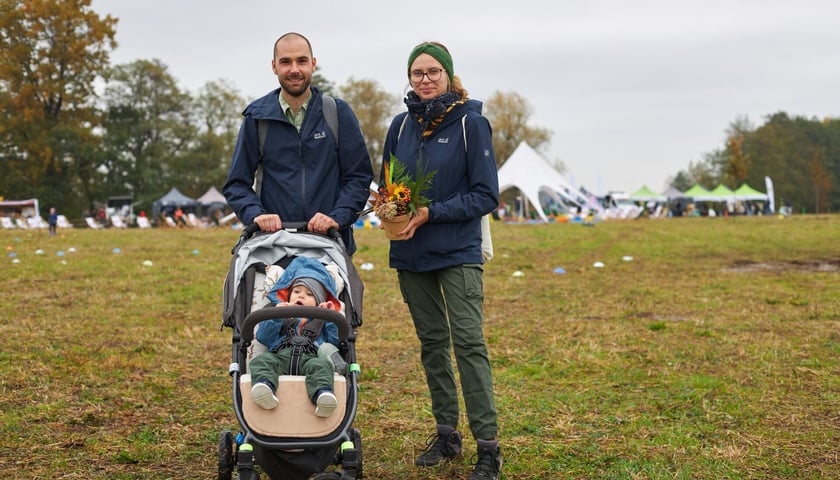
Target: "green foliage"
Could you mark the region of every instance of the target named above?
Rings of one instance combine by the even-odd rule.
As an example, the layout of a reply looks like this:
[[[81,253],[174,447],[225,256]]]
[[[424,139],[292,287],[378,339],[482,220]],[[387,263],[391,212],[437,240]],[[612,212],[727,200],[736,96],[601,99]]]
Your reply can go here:
[[[552,131],[527,124],[534,110],[525,97],[515,92],[505,93],[498,91],[485,103],[485,114],[493,128],[493,146],[498,168],[508,159],[523,140],[538,152],[543,152],[551,139]]]
[[[418,208],[429,206],[430,200],[425,193],[432,188],[432,181],[437,171],[427,171],[422,158],[418,160],[413,177],[409,172],[406,165],[391,154],[383,169],[384,173],[384,179],[377,192],[373,193],[374,198],[372,210],[381,218],[389,220],[396,216],[405,215],[410,212],[416,214]]]
[[[701,162],[692,162],[686,171],[679,172],[672,182],[675,187],[684,190],[698,183],[709,190],[722,182],[733,189],[745,182],[761,189],[767,175],[773,179],[775,195],[778,203],[789,202],[798,213],[803,210],[811,213],[836,212],[840,207],[840,196],[832,194],[840,183],[840,119],[834,118],[818,119],[799,116],[792,117],[782,111],[767,116],[765,123],[754,129],[745,118],[737,120],[730,129],[725,147],[706,154]]]
[[[389,125],[397,110],[397,106],[401,104],[399,97],[384,90],[378,82],[368,79],[355,79],[351,77],[347,82],[338,89],[338,95],[352,106],[359,123],[371,161],[373,171],[378,175],[383,156],[383,146]]]
[[[427,166],[422,160],[418,160],[413,178],[407,171],[407,167],[391,153],[390,159],[386,173],[389,179],[388,183],[395,184],[404,184],[411,192],[411,201],[409,205],[411,211],[415,213],[417,208],[427,206],[430,201],[425,195],[432,187],[432,181],[437,172],[436,170],[429,171],[425,170]]]
[[[0,59],[0,102],[3,114],[0,118],[0,154],[5,164],[0,180],[0,194],[8,198],[24,198],[39,197],[44,204],[65,204],[77,200],[67,186],[83,179],[82,189],[90,184],[83,182],[89,179],[100,139],[93,133],[100,123],[100,113],[93,107],[94,83],[107,67],[110,49],[115,46],[114,40],[116,20],[109,16],[102,18],[90,9],[90,0],[70,0],[63,2],[44,0],[3,0],[0,4],[0,34],[4,51]]]

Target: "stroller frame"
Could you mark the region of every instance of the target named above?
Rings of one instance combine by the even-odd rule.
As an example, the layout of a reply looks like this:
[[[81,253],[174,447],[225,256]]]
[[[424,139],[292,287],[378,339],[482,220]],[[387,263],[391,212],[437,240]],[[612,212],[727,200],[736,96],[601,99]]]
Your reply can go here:
[[[357,412],[359,366],[356,361],[355,346],[358,327],[362,325],[361,305],[363,285],[337,230],[331,229],[327,236],[305,231],[306,224],[284,224],[284,229],[275,233],[254,235],[260,230],[255,224],[245,229],[231,252],[233,256],[224,289],[223,326],[232,327],[232,360],[228,371],[232,379],[232,397],[236,418],[243,431],[235,437],[227,430],[222,432],[219,447],[219,480],[230,480],[235,463],[239,480],[249,480],[258,478],[253,468],[258,463],[271,477],[271,471],[278,465],[268,465],[269,460],[282,462],[293,456],[309,455],[317,465],[314,478],[348,480],[362,478],[361,433],[351,426]],[[255,432],[246,419],[242,408],[241,377],[245,373],[248,350],[254,340],[254,330],[260,322],[278,317],[277,310],[266,308],[250,311],[255,272],[259,269],[299,255],[310,256],[323,262],[332,261],[338,264],[345,281],[345,286],[341,298],[345,305],[346,316],[336,311],[316,307],[286,306],[282,316],[316,318],[336,324],[339,335],[339,350],[348,365],[346,380],[346,410],[339,426],[326,435],[317,438],[273,437]],[[341,471],[327,472],[321,471],[330,465],[330,455],[332,464],[341,465]],[[291,478],[292,473],[281,469],[275,471],[280,478]]]

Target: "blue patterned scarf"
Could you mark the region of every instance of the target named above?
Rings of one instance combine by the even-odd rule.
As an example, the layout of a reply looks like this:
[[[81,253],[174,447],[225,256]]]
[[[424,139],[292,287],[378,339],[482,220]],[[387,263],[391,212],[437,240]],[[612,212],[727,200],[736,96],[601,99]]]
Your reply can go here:
[[[404,101],[407,106],[409,111],[415,118],[420,125],[423,132],[423,137],[428,137],[443,120],[448,112],[456,106],[465,102],[457,92],[447,92],[437,97],[427,100],[421,100],[414,91],[409,91]]]

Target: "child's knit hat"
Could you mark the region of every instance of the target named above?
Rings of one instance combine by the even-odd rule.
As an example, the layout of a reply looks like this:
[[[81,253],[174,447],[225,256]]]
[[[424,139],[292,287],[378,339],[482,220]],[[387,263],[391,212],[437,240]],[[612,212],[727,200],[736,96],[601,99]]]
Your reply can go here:
[[[308,277],[300,277],[295,279],[290,288],[289,291],[294,287],[300,285],[307,287],[312,293],[316,301],[316,305],[319,305],[327,300],[328,298],[327,292],[324,286],[316,279]]]

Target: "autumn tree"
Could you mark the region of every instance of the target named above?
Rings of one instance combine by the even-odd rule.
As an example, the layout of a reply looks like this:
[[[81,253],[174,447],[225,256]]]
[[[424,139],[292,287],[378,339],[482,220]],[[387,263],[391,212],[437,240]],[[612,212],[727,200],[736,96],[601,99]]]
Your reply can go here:
[[[746,117],[739,117],[730,126],[727,132],[726,151],[728,155],[727,161],[723,166],[723,172],[726,178],[730,180],[730,187],[734,189],[744,182],[749,170],[750,162],[750,155],[746,152],[744,143],[747,136],[751,133],[753,129]]]
[[[703,155],[703,159],[698,161],[691,161],[686,169],[679,172],[671,181],[671,185],[680,190],[685,191],[695,185],[700,185],[707,189],[712,189],[720,182],[722,170],[728,161],[728,153],[724,150],[714,150]]]
[[[180,179],[182,191],[194,195],[202,195],[211,185],[221,189],[227,175],[242,118],[241,113],[246,101],[232,84],[224,80],[209,81],[199,90],[191,105],[191,117],[196,129],[195,135],[184,154],[182,160],[172,166],[174,174]]]
[[[695,183],[691,177],[689,176],[688,172],[683,170],[678,172],[677,174],[672,177],[669,177],[666,183],[672,187],[682,192],[686,191],[692,187]]]
[[[520,143],[524,141],[538,152],[544,153],[552,136],[552,132],[544,128],[528,125],[532,112],[532,107],[524,97],[515,92],[509,93],[496,92],[485,103],[484,114],[489,120],[493,130],[493,145],[498,167],[508,160]]]
[[[829,195],[832,187],[831,177],[824,164],[822,149],[817,149],[809,162],[809,174],[813,190],[815,204],[814,209],[814,213],[820,213],[830,209]]]
[[[107,115],[104,134],[107,157],[104,167],[109,195],[132,193],[141,200],[149,200],[162,194],[171,187],[183,188],[191,181],[180,176],[183,172],[176,166],[183,158],[190,144],[195,141],[198,128],[192,123],[191,100],[189,95],[181,90],[165,65],[158,60],[138,60],[131,63],[114,67],[108,76],[104,97]]]
[[[688,178],[708,188],[728,180],[734,189],[744,182],[755,187],[765,183],[765,176],[773,180],[776,199],[794,205],[797,211],[801,209],[812,212],[833,211],[840,209],[840,198],[829,194],[833,185],[840,181],[840,120],[828,118],[821,120],[789,115],[784,112],[778,112],[766,117],[764,124],[754,129],[745,118],[736,119],[726,132],[726,146],[707,154],[702,162],[691,163],[683,178]]]
[[[91,0],[0,0],[0,42],[2,49],[0,60],[0,100],[4,114],[0,118],[0,153],[4,174],[0,176],[0,189],[8,196],[39,196],[47,204],[77,205],[80,193],[73,188],[87,188],[97,162],[95,145],[99,139],[93,132],[100,121],[93,102],[95,81],[108,66],[110,52],[116,45],[114,40],[116,20],[110,16],[100,17],[90,9]],[[72,178],[74,172],[82,177]]]
[[[385,91],[376,81],[367,79],[356,80],[351,77],[347,82],[339,88],[339,96],[350,104],[358,119],[371,160],[373,170],[377,176],[383,153],[383,144],[391,118],[395,114],[399,98]]]
[[[745,145],[751,159],[751,170],[747,177],[748,183],[757,182],[766,175],[773,179],[777,196],[794,205],[795,210],[818,211],[836,211],[840,206],[840,198],[826,195],[832,185],[840,179],[840,121],[831,119],[821,120],[789,115],[784,112],[778,112],[767,117],[766,122],[747,137]]]

